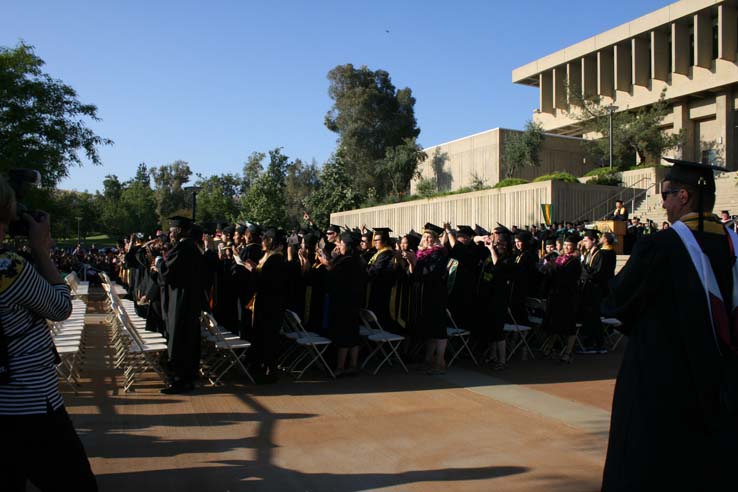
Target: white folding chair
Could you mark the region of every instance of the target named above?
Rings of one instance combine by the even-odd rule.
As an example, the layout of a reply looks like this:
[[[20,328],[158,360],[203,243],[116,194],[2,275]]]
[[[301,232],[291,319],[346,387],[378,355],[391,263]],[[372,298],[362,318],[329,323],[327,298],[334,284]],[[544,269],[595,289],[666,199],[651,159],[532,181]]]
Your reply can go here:
[[[332,342],[330,339],[307,332],[304,328],[297,314],[289,310],[285,310],[285,321],[291,330],[297,334],[295,342],[302,350],[300,355],[294,360],[289,369],[292,374],[297,374],[295,379],[300,379],[307,369],[315,363],[319,361],[332,378],[336,377],[323,356],[324,353]],[[299,369],[301,362],[309,358],[308,362]]]
[[[615,351],[622,340],[625,336],[623,332],[618,329],[622,327],[622,322],[616,318],[609,318],[601,317],[601,321],[604,329],[607,330],[607,336],[611,351]]]
[[[517,343],[508,343],[512,348],[508,350],[507,359],[509,361],[518,349],[522,346],[527,350],[531,357],[535,359],[533,352],[528,343],[527,337],[531,331],[531,327],[529,326],[520,324],[515,318],[510,308],[507,309],[508,315],[512,321],[512,323],[505,323],[503,329],[504,331],[511,340],[517,337]]]
[[[368,362],[372,359],[375,354],[381,353],[384,357],[376,367],[372,373],[376,375],[382,366],[386,363],[391,363],[391,359],[396,359],[407,374],[408,371],[397,350],[406,337],[388,332],[383,329],[376,316],[371,310],[365,309],[361,309],[359,312],[363,325],[368,327],[370,331],[366,336],[369,341],[374,344],[374,348],[365,359],[361,367],[364,369]],[[386,345],[389,350],[385,350]]]
[[[128,347],[127,356],[128,366],[124,371],[124,391],[128,392],[137,379],[139,375],[149,368],[153,370],[161,378],[162,382],[167,382],[166,374],[159,364],[159,358],[161,354],[167,351],[167,345],[164,343],[150,343],[142,338],[136,327],[130,323],[126,311],[118,311],[118,318],[122,325],[122,327],[130,336],[130,344]]]
[[[476,366],[479,365],[476,358],[473,353],[468,344],[468,340],[470,336],[470,332],[457,326],[449,309],[446,309],[446,315],[451,326],[448,326],[446,330],[448,339],[448,348],[451,353],[451,356],[446,366],[450,368],[459,355],[464,351],[466,351]]]
[[[206,338],[211,342],[216,355],[221,354],[218,361],[212,362],[209,361],[208,368],[210,373],[207,377],[211,385],[216,385],[225,374],[234,366],[238,367],[248,378],[253,383],[255,382],[244,363],[244,358],[248,349],[251,347],[251,343],[241,339],[232,333],[228,332],[219,326],[212,314],[203,312],[201,316],[202,325],[204,326],[209,337]]]

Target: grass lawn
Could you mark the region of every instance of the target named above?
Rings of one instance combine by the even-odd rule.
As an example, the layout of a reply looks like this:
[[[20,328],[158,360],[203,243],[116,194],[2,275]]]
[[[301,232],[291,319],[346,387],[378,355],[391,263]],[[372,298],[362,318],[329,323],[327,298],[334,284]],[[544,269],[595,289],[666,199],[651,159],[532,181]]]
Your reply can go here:
[[[94,244],[97,248],[106,247],[114,247],[117,239],[105,234],[96,234],[84,237],[83,237],[81,241],[84,246],[88,247]],[[75,247],[77,243],[77,236],[70,238],[62,238],[56,239],[56,246],[64,248],[71,247]]]

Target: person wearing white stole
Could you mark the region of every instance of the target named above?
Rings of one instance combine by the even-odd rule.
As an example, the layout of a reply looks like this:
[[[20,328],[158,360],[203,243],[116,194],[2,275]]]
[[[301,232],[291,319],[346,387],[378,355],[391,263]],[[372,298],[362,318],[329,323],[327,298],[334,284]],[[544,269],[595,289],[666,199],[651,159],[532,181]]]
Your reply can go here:
[[[610,294],[603,306],[605,316],[622,320],[628,340],[615,388],[610,433],[602,487],[603,492],[656,490],[681,491],[738,491],[734,472],[738,459],[738,267],[736,263],[738,236],[728,229],[711,213],[715,202],[714,166],[667,158],[674,164],[662,184],[662,200],[672,227],[643,238],[637,243],[627,264],[610,284]]]

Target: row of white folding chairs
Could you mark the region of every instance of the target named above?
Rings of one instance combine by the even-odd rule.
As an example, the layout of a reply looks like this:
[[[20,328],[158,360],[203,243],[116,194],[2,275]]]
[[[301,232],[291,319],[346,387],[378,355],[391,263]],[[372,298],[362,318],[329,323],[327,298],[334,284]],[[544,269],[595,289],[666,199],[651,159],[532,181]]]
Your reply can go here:
[[[211,385],[216,385],[226,373],[235,367],[253,383],[254,381],[245,364],[245,355],[251,346],[250,342],[243,340],[237,335],[227,330],[216,321],[212,314],[202,311],[201,316],[201,334],[205,343],[201,368],[201,374],[208,379]]]
[[[66,320],[58,322],[49,322],[49,328],[52,339],[60,358],[60,363],[55,366],[61,380],[72,388],[76,395],[79,384],[79,371],[84,360],[85,334],[84,324],[85,320],[86,304],[79,300],[72,300],[72,312]]]
[[[76,272],[73,271],[64,278],[71,291],[74,296],[87,296],[89,293],[89,282],[80,280]]]
[[[114,364],[116,368],[123,368],[124,381],[123,386],[124,391],[128,391],[142,374],[149,369],[153,370],[163,382],[167,381],[166,374],[160,363],[160,357],[167,349],[166,339],[158,333],[145,331],[146,320],[137,315],[132,301],[120,299],[107,282],[103,281],[102,285],[107,297],[110,311],[109,318],[113,333],[111,338],[111,342],[115,351]]]

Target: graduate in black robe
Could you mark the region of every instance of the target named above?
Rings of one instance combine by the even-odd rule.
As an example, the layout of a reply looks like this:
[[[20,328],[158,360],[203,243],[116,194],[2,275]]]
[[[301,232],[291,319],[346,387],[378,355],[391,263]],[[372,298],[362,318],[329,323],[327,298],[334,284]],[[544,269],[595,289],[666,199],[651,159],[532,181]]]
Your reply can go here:
[[[464,329],[472,330],[475,323],[474,316],[475,312],[477,279],[480,271],[480,250],[473,242],[474,232],[470,226],[459,225],[455,233],[447,224],[446,231],[448,257],[458,261],[455,280],[448,299],[448,306],[458,326]]]
[[[253,315],[252,345],[249,351],[249,360],[252,365],[252,375],[257,383],[273,383],[278,380],[277,361],[281,329],[288,300],[288,290],[289,272],[283,252],[286,242],[284,233],[277,229],[268,229],[262,237],[262,247],[264,254],[257,264],[252,259],[244,262],[244,267],[252,273],[254,297],[250,307]]]
[[[170,222],[171,236],[174,244],[166,259],[156,262],[161,279],[167,287],[168,297],[167,323],[169,359],[172,378],[170,386],[162,391],[167,394],[185,393],[192,390],[199,370],[201,337],[200,332],[200,316],[206,301],[204,279],[207,275],[202,254],[191,234],[193,226],[191,219],[180,217],[171,217]]]
[[[395,250],[391,247],[389,233],[392,229],[384,228],[374,228],[373,240],[376,251],[370,258],[366,267],[366,273],[368,277],[367,294],[367,306],[376,316],[383,329],[392,332],[396,332],[396,324],[390,313],[393,289],[396,282],[397,272],[395,260]]]
[[[605,262],[607,255],[600,250],[598,243],[599,239],[596,231],[585,231],[582,241],[584,252],[582,259],[579,287],[579,319],[582,326],[581,332],[587,343],[586,353],[606,353],[607,351],[604,345],[604,333],[601,318],[600,304],[609,279]]]
[[[337,255],[332,259],[325,255],[321,255],[321,261],[327,270],[326,280],[327,294],[329,298],[327,318],[328,318],[329,336],[337,348],[336,376],[357,374],[358,368],[358,361],[359,345],[361,341],[359,329],[360,323],[359,310],[364,306],[366,271],[358,250],[360,235],[350,232],[343,232],[336,244]],[[347,355],[349,365],[346,367]]]
[[[726,339],[716,335],[716,324],[712,323],[705,289],[683,241],[674,229],[677,221],[685,224],[708,259],[723,298],[730,305],[734,290],[733,271],[735,256],[723,225],[708,213],[714,204],[715,186],[711,168],[697,164],[675,164],[662,184],[663,205],[673,227],[640,239],[626,265],[613,281],[610,297],[605,301],[605,315],[618,317],[627,329],[628,340],[615,388],[609,441],[602,488],[604,492],[629,491],[736,491],[735,467],[738,462],[738,352],[735,319]],[[735,313],[713,304],[713,317],[729,322]]]

